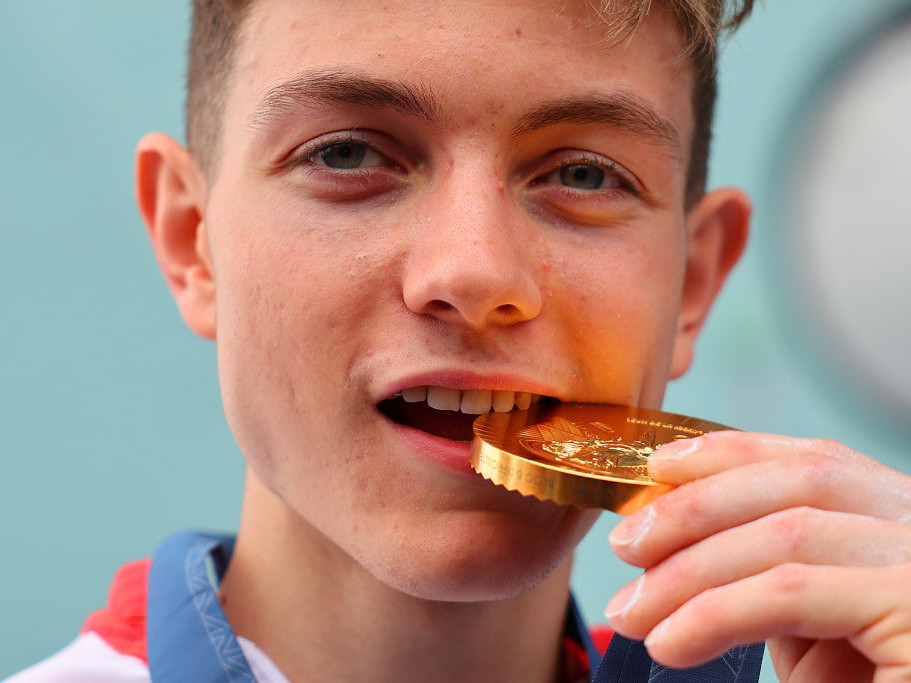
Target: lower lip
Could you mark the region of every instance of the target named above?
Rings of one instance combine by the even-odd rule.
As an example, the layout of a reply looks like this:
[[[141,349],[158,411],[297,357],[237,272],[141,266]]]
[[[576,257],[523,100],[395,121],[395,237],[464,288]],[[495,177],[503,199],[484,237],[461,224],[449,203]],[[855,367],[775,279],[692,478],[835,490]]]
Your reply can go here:
[[[450,470],[468,476],[477,476],[470,464],[470,443],[450,440],[410,427],[395,422],[384,416],[385,421],[408,446],[435,461]]]

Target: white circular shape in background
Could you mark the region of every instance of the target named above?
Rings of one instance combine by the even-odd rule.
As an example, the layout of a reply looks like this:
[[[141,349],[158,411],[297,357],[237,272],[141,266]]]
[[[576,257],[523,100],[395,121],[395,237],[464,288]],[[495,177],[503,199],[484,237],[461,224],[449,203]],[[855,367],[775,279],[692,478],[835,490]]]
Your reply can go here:
[[[785,190],[786,207],[783,243],[792,249],[793,282],[803,291],[802,302],[816,337],[850,376],[899,410],[897,414],[911,416],[911,21],[889,31],[841,73],[815,107],[794,152],[789,185]]]

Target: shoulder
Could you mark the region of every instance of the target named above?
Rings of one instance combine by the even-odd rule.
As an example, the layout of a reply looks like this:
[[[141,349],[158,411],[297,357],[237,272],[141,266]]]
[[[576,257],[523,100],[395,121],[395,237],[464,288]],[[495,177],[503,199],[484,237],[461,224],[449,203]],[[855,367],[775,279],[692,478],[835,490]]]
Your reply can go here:
[[[97,683],[147,683],[151,680],[145,663],[137,657],[119,652],[96,633],[86,632],[81,634],[65,648],[50,657],[7,679],[4,683],[83,683],[88,680]]]
[[[107,605],[89,616],[76,639],[61,651],[6,680],[5,683],[62,683],[91,681],[95,683],[136,683],[149,681],[146,651],[146,598],[150,559],[128,563],[117,571],[109,591]]]

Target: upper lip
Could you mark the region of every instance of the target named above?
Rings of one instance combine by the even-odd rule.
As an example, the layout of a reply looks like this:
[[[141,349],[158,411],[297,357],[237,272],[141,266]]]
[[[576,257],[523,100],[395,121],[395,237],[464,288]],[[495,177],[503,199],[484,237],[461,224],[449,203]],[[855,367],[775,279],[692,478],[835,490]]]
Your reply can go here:
[[[560,390],[550,384],[519,375],[498,373],[484,374],[455,370],[446,370],[412,374],[391,381],[381,386],[373,397],[374,404],[390,398],[404,389],[421,386],[438,386],[461,390],[498,390],[524,392],[560,399]]]

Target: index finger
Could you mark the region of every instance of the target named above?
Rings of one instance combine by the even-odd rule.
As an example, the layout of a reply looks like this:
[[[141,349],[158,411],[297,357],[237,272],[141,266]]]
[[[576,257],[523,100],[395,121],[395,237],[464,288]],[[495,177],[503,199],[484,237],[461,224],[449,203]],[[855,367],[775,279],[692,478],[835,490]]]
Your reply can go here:
[[[848,461],[856,461],[864,457],[845,446],[829,439],[812,439],[789,437],[779,435],[733,431],[709,432],[698,437],[672,442],[661,447],[648,457],[649,474],[657,481],[678,485],[725,471],[733,468],[756,463],[783,456],[801,453],[817,453]]]

